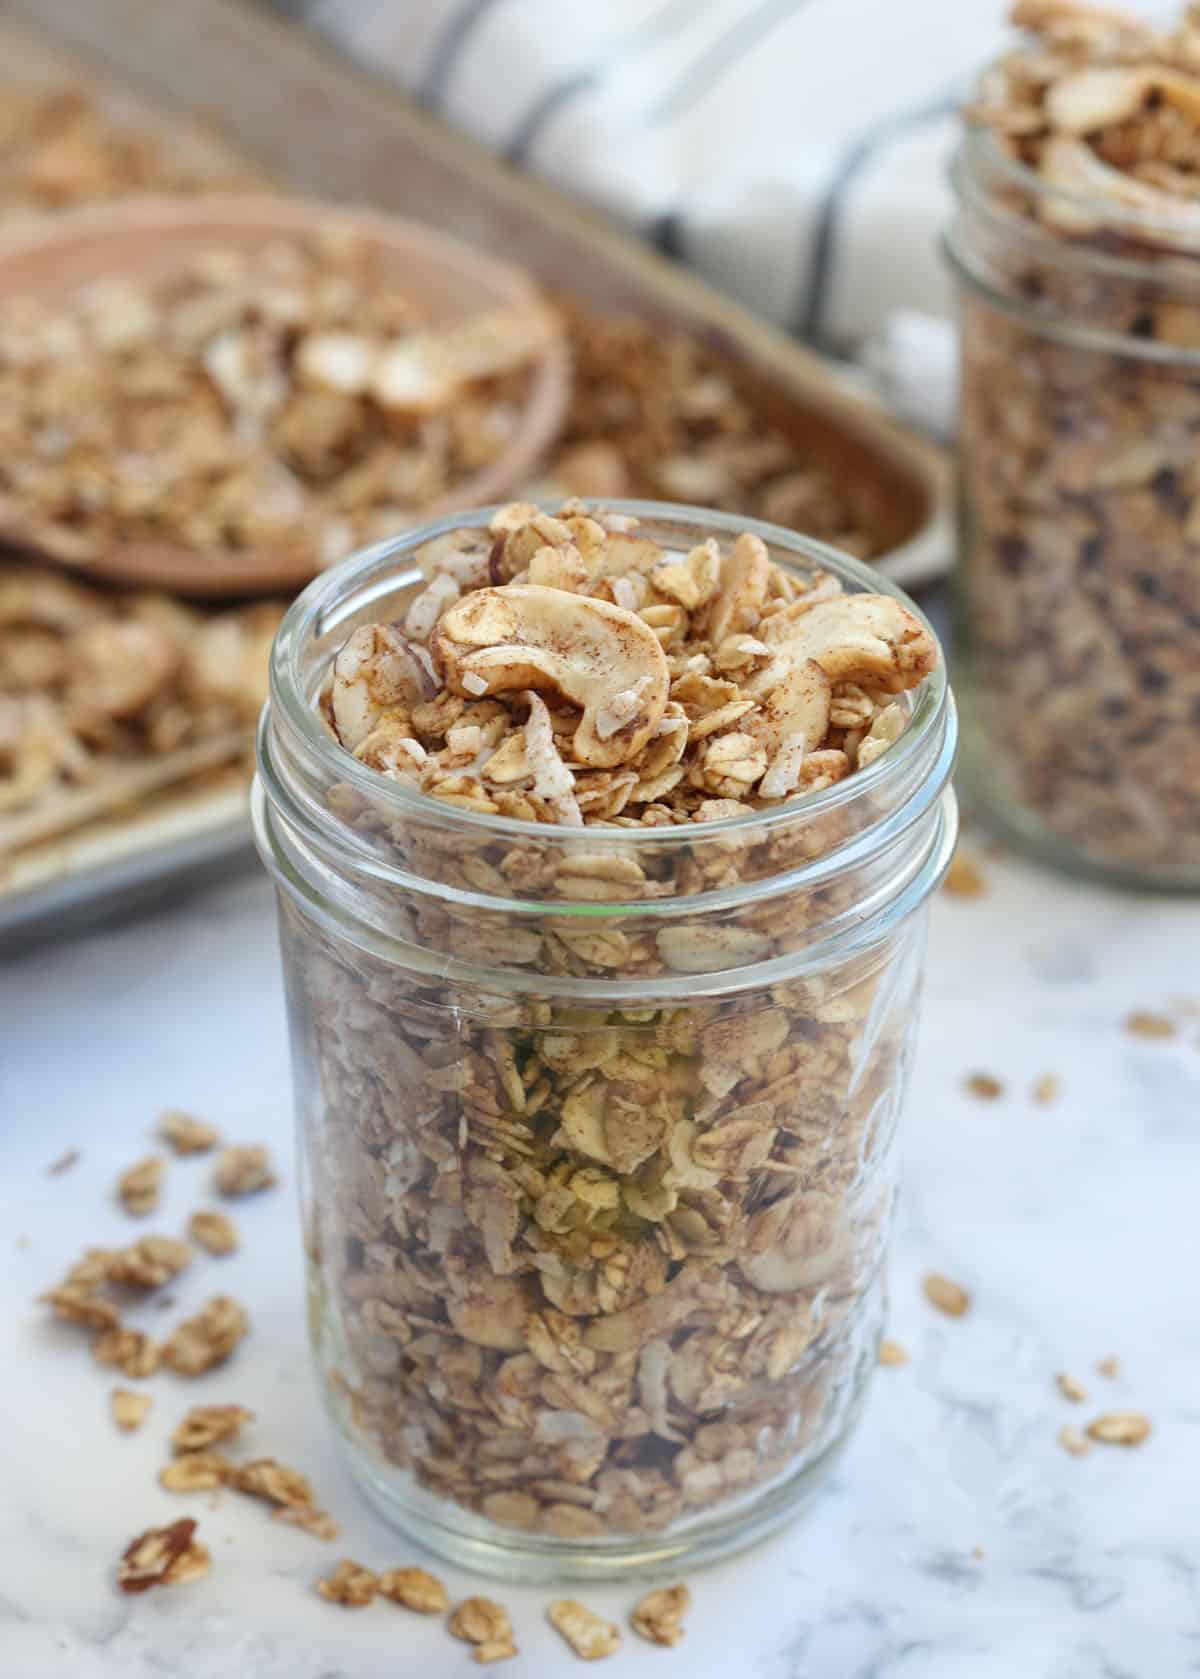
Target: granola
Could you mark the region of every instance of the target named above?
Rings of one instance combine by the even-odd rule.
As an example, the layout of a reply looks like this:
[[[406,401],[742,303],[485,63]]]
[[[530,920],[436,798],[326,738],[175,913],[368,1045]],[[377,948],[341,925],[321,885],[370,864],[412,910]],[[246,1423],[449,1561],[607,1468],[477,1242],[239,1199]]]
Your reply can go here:
[[[621,1636],[619,1628],[575,1600],[558,1600],[548,1605],[547,1618],[579,1657],[584,1660],[602,1659],[617,1652],[620,1646]]]
[[[162,1350],[147,1333],[118,1323],[101,1331],[92,1344],[92,1355],[96,1362],[106,1367],[116,1367],[132,1379],[146,1379],[157,1371],[162,1360]]]
[[[149,1235],[128,1247],[114,1253],[108,1266],[106,1281],[140,1291],[151,1291],[171,1280],[190,1264],[192,1255],[186,1243],[178,1239],[160,1235]]]
[[[540,308],[488,312],[437,330],[398,284],[377,244],[367,237],[313,235],[276,238],[251,254],[223,248],[195,254],[149,279],[99,278],[62,299],[17,295],[0,300],[0,490],[13,516],[34,530],[44,550],[76,561],[117,543],[160,542],[190,549],[271,550],[315,571],[355,547],[401,528],[414,512],[447,495],[506,449],[528,387],[528,367],[556,328]]]
[[[210,1151],[219,1141],[221,1136],[216,1128],[188,1113],[175,1109],[167,1109],[160,1115],[157,1132],[180,1155],[188,1155]]]
[[[1090,1449],[1089,1441],[1084,1433],[1076,1425],[1064,1424],[1059,1430],[1056,1438],[1058,1443],[1064,1451],[1073,1456],[1086,1456]]]
[[[401,623],[360,626],[336,655],[326,704],[329,723],[348,752],[392,781],[475,811],[570,826],[699,822],[760,810],[834,783],[871,763],[904,729],[908,713],[896,696],[917,687],[937,662],[936,642],[911,612],[888,595],[846,594],[831,574],[804,579],[773,564],[761,539],[745,533],[724,557],[711,537],[680,560],[636,530],[636,521],[565,506],[557,517],[516,503],[495,515],[490,548],[468,532],[458,547],[440,546],[428,561],[430,580]],[[638,888],[644,878],[635,860],[605,855],[595,868],[618,888]]]
[[[111,1411],[116,1426],[124,1432],[133,1432],[141,1426],[152,1407],[153,1401],[150,1395],[119,1387],[113,1389],[111,1397]]]
[[[672,1586],[652,1591],[640,1600],[630,1616],[632,1628],[648,1641],[671,1647],[679,1643],[684,1636],[683,1621],[691,1606],[690,1593],[686,1585],[679,1583]]]
[[[123,785],[132,772],[190,749],[212,746],[218,763],[236,764],[240,751],[248,758],[254,722],[265,698],[267,653],[283,609],[279,603],[259,602],[232,609],[200,608],[156,593],[104,591],[45,568],[9,558],[0,560],[0,812],[8,825],[0,827],[0,850],[16,849],[85,819],[86,798]]]
[[[129,1542],[118,1567],[117,1582],[121,1590],[127,1593],[138,1593],[160,1585],[191,1582],[209,1573],[211,1559],[207,1548],[194,1537],[197,1525],[194,1519],[182,1518],[163,1527],[149,1529]]]
[[[475,1646],[473,1657],[478,1664],[486,1664],[514,1657],[518,1653],[509,1616],[506,1610],[493,1600],[481,1597],[471,1597],[459,1604],[450,1615],[447,1625],[452,1635]]]
[[[295,1527],[329,1543],[340,1536],[340,1526],[329,1513],[313,1506],[297,1505],[279,1505],[272,1512],[273,1519],[285,1525]]]
[[[1088,861],[1165,878],[1194,874],[1200,861],[1200,755],[1195,726],[1199,694],[1195,431],[1200,422],[1195,376],[1200,320],[1189,272],[1200,248],[1195,219],[1200,193],[1200,15],[1190,6],[1174,31],[1097,9],[1024,6],[1014,15],[1031,33],[985,74],[969,118],[979,130],[964,155],[968,177],[961,215],[963,369],[960,432],[966,539],[960,572],[968,706],[979,755],[978,784],[993,808],[1022,807],[1046,836]]]
[[[946,1316],[961,1317],[967,1313],[971,1304],[971,1296],[962,1286],[938,1273],[929,1273],[924,1277],[922,1285],[923,1291],[928,1301]]]
[[[420,1567],[404,1567],[385,1571],[379,1577],[379,1591],[386,1598],[413,1611],[424,1614],[440,1614],[448,1608],[449,1599],[445,1584],[435,1576]]]
[[[120,1175],[117,1186],[117,1193],[126,1211],[133,1217],[143,1217],[156,1209],[160,1201],[165,1165],[160,1157],[148,1157],[129,1168]]]
[[[574,1543],[666,1529],[798,1472],[840,1434],[874,1358],[882,1309],[880,1270],[891,1208],[890,1148],[912,1031],[917,922],[802,976],[727,988],[722,975],[799,949],[826,915],[855,916],[862,894],[846,882],[706,916],[689,906],[817,859],[856,833],[855,818],[818,795],[871,768],[902,736],[937,647],[919,619],[891,596],[846,595],[832,574],[784,571],[754,535],[669,549],[628,518],[566,506],[556,517],[519,504],[500,511],[491,530],[438,539],[419,554],[425,580],[384,623],[360,623],[334,657],[320,712],[356,767],[353,780],[320,787],[347,853],[395,862],[447,889],[386,905],[409,949],[437,952],[434,971],[377,956],[284,901],[284,950],[308,1075],[307,1235],[318,1353],[349,1440],[432,1493],[512,1531]],[[461,810],[540,824],[511,839],[499,822],[465,836],[451,825]],[[440,978],[449,961],[507,969],[514,985]],[[726,818],[780,816],[747,839]],[[415,811],[410,821],[391,806],[397,783]],[[679,835],[670,851],[628,842]]]
[[[231,1198],[237,1198],[258,1192],[270,1187],[276,1182],[267,1149],[260,1145],[230,1146],[221,1152],[214,1174],[214,1186],[221,1195]]]
[[[693,333],[628,316],[599,315],[580,299],[560,296],[554,300],[565,324],[573,365],[572,392],[561,440],[537,483],[527,488],[531,499],[554,500],[574,495],[609,500],[632,497],[706,506],[769,521],[809,533],[849,553],[868,559],[884,551],[893,514],[883,485],[863,474],[847,473],[808,429],[800,439],[770,421],[759,393],[731,359]]]
[[[1129,1447],[1139,1445],[1147,1439],[1151,1431],[1150,1420],[1142,1414],[1135,1412],[1115,1412],[1101,1415],[1088,1424],[1086,1432],[1089,1438],[1100,1443],[1113,1444]]]
[[[275,1505],[312,1509],[316,1508],[315,1494],[308,1480],[298,1471],[269,1458],[263,1458],[248,1462],[238,1467],[232,1482],[238,1491],[257,1497]]]
[[[228,1484],[235,1471],[232,1463],[220,1452],[209,1450],[196,1450],[183,1453],[164,1466],[159,1473],[159,1481],[165,1490],[176,1492],[191,1492],[214,1489]]]
[[[373,1601],[378,1589],[378,1575],[349,1558],[343,1558],[336,1566],[333,1573],[317,1582],[317,1591],[323,1598],[346,1607],[366,1607]]]
[[[989,1101],[999,1099],[1004,1093],[1004,1084],[997,1078],[989,1073],[977,1072],[968,1076],[965,1082],[967,1092],[978,1099]]]
[[[235,1403],[192,1407],[176,1427],[171,1436],[172,1449],[177,1453],[198,1451],[236,1437],[246,1424],[254,1420],[254,1412]]]
[[[189,147],[187,153],[170,135],[115,115],[77,86],[67,83],[41,87],[6,85],[0,91],[0,131],[4,135],[0,159],[0,209],[54,211],[142,192],[181,194],[216,191],[262,190],[263,182],[247,165],[227,159],[225,145],[219,158]]]
[[[212,1256],[223,1257],[231,1254],[238,1249],[238,1237],[236,1227],[229,1215],[215,1210],[201,1209],[193,1213],[189,1219],[188,1232],[192,1240]]]
[[[226,1362],[249,1328],[247,1315],[239,1304],[230,1297],[218,1296],[210,1299],[200,1313],[178,1325],[162,1346],[162,1361],[178,1374],[191,1376],[201,1374]]]

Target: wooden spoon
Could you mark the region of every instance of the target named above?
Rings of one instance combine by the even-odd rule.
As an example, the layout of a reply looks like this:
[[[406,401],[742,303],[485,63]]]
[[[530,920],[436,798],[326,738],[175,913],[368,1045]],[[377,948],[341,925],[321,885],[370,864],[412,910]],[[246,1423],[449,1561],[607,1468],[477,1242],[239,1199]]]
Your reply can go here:
[[[540,347],[530,356],[530,394],[504,450],[484,468],[457,482],[452,491],[414,512],[412,523],[503,499],[530,477],[560,428],[569,393],[569,360],[563,336],[542,309],[537,291],[527,274],[441,232],[382,213],[297,199],[237,196],[181,200],[145,198],[29,219],[0,238],[0,298],[34,294],[44,299],[62,299],[98,279],[118,278],[151,284],[195,257],[218,250],[252,253],[283,239],[320,234],[357,237],[375,248],[382,271],[434,331],[502,311],[541,317]],[[93,550],[80,543],[80,531],[34,520],[0,495],[0,541],[103,578],[195,596],[248,596],[296,590],[320,569],[313,560],[267,550],[197,549],[164,542],[98,542]]]

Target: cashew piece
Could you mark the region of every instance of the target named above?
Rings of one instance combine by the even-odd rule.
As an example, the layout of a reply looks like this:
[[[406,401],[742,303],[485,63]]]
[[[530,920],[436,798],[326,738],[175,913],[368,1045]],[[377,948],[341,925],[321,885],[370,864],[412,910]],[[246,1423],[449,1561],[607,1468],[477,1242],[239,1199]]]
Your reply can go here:
[[[435,687],[432,673],[427,669],[421,653],[390,624],[366,624],[356,629],[338,652],[333,663],[331,705],[334,726],[340,743],[352,752],[363,742],[387,712],[429,698]]]
[[[738,537],[730,554],[723,564],[720,585],[712,605],[708,638],[713,646],[719,645],[728,634],[753,628],[765,599],[770,575],[770,562],[765,544],[757,536],[745,533]]]
[[[611,768],[635,756],[652,736],[666,709],[670,674],[661,645],[648,624],[630,612],[601,600],[542,586],[511,584],[473,592],[445,611],[431,639],[431,648],[448,686],[456,694],[478,697],[516,689],[554,689],[584,711],[572,743],[575,760],[592,767]]]
[[[833,683],[854,681],[884,692],[899,692],[916,686],[938,663],[935,640],[914,615],[890,596],[858,594],[839,596],[816,604],[808,612],[791,621],[779,649],[792,664],[812,659]]]

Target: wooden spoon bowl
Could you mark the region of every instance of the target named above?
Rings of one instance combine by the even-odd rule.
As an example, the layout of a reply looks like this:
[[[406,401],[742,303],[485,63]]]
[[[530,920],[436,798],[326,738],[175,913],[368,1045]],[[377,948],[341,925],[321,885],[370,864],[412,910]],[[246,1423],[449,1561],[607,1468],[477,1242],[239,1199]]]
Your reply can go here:
[[[539,295],[528,274],[444,233],[387,214],[299,199],[238,196],[187,200],[145,198],[36,218],[0,237],[0,299],[32,294],[48,300],[64,299],[91,282],[112,277],[151,284],[202,254],[220,250],[251,254],[283,239],[319,234],[352,235],[374,247],[381,272],[434,330],[492,310],[537,308]],[[320,566],[310,558],[263,549],[192,548],[163,541],[97,541],[94,553],[55,553],[53,524],[40,529],[9,499],[0,494],[0,543],[112,580],[194,596],[231,597],[293,591],[308,582]],[[413,522],[504,499],[532,475],[560,428],[569,394],[569,359],[564,339],[553,334],[531,360],[528,397],[503,451],[483,468],[457,481],[450,492],[414,511]]]

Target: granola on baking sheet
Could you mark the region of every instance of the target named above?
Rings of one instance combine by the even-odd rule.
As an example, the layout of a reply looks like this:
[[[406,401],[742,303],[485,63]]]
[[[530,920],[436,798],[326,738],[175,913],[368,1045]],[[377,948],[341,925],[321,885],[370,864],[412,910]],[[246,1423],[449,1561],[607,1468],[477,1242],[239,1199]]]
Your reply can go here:
[[[1052,834],[1098,862],[1140,869],[1193,872],[1200,862],[1200,476],[1198,468],[1200,308],[1193,271],[1200,254],[1200,11],[1191,5],[1173,30],[1098,7],[1018,4],[1013,18],[1030,33],[984,75],[969,116],[978,131],[967,149],[961,251],[969,278],[961,293],[963,370],[960,437],[966,523],[959,577],[963,605],[965,693],[973,691],[974,728],[996,804],[1024,806]]]
[[[937,647],[920,621],[892,597],[844,594],[832,575],[783,571],[755,535],[667,552],[627,518],[565,507],[556,518],[520,504],[500,511],[490,530],[428,545],[425,583],[396,621],[358,625],[337,654],[323,712],[347,752],[378,775],[325,789],[356,843],[460,892],[388,906],[416,947],[437,953],[434,973],[389,963],[284,904],[285,965],[310,1038],[308,1230],[315,1332],[331,1392],[351,1440],[422,1486],[508,1529],[575,1543],[658,1530],[731,1502],[813,1459],[843,1431],[876,1352],[882,1254],[891,1208],[890,1145],[910,1046],[919,940],[905,927],[804,977],[692,996],[705,979],[794,949],[813,917],[854,910],[855,887],[826,883],[819,895],[777,893],[726,914],[685,913],[723,888],[779,874],[847,840],[856,820],[837,810],[742,838],[720,820],[790,810],[866,771],[902,736]],[[457,833],[448,821],[461,811],[525,819],[524,832]],[[446,955],[495,966],[496,984],[439,980]],[[386,814],[380,793],[390,782],[415,795],[411,824]],[[575,981],[629,982],[618,999],[571,1000]],[[633,832],[688,840],[664,854],[628,843]],[[641,988],[664,980],[683,988],[666,1003]],[[502,969],[528,976],[529,986],[504,996]],[[529,895],[545,913],[504,908]]]
[[[73,799],[118,784],[129,771],[195,746],[226,744],[220,761],[235,763],[249,748],[253,725],[266,695],[267,654],[283,609],[281,603],[266,601],[229,609],[200,608],[155,592],[104,590],[24,561],[0,559],[0,855],[25,843],[20,829],[31,822],[37,838],[74,823]],[[172,1115],[164,1135],[178,1148],[182,1116]],[[195,1147],[196,1121],[187,1133]]]
[[[0,213],[29,210],[54,211],[146,192],[181,194],[205,191],[263,190],[264,181],[239,161],[181,146],[173,126],[160,119],[152,124],[115,115],[81,88],[67,81],[41,87],[6,84],[0,87]]]

